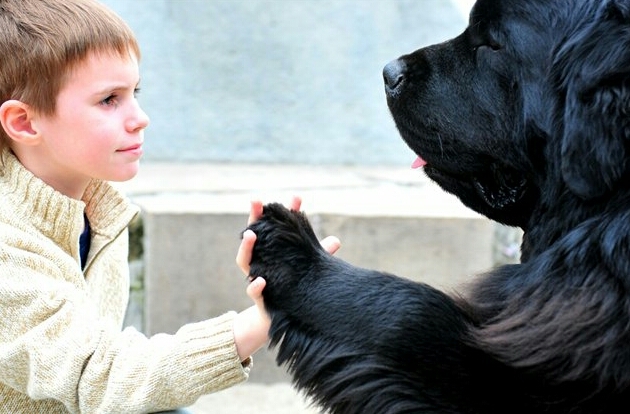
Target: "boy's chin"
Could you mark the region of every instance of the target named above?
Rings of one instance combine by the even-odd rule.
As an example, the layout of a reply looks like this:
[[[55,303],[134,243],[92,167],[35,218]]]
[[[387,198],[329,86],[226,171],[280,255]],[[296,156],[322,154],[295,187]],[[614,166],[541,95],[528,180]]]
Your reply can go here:
[[[125,164],[118,169],[108,177],[106,179],[107,181],[116,182],[124,182],[130,180],[136,176],[139,170],[139,160],[132,163]]]

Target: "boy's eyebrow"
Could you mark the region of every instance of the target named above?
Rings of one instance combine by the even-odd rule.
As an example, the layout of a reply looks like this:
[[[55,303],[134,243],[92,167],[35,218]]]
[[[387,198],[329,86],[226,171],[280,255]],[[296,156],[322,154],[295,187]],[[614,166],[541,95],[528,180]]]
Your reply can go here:
[[[140,78],[137,83],[133,86],[129,86],[129,84],[123,83],[113,83],[109,85],[106,85],[96,91],[95,91],[94,95],[98,95],[110,93],[112,91],[125,90],[132,89],[136,89],[139,87],[140,83]]]

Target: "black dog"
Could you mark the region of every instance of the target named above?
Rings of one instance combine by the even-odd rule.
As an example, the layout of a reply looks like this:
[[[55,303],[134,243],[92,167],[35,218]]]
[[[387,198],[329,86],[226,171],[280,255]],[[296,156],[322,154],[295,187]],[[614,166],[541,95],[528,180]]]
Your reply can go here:
[[[462,413],[570,413],[574,414],[623,413],[630,412],[630,51],[630,0],[479,0],[471,12],[469,28],[453,40],[416,51],[385,66],[384,75],[388,104],[402,137],[418,157],[427,175],[470,207],[494,220],[524,229],[521,264],[500,267],[480,278],[470,295],[464,298],[452,297],[426,285],[350,265],[324,252],[304,216],[277,205],[266,206],[262,219],[250,226],[258,236],[251,265],[251,274],[266,278],[265,301],[272,318],[271,343],[278,346],[278,363],[287,363],[296,385],[329,412],[339,414]]]

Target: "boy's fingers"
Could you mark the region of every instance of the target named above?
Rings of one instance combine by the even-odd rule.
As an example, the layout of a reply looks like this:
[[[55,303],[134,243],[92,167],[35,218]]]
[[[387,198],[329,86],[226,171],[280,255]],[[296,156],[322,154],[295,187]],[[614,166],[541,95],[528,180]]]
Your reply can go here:
[[[249,225],[257,220],[262,216],[263,206],[262,202],[258,200],[254,200],[252,201],[251,202],[250,213],[249,215],[247,224]]]
[[[243,234],[241,243],[238,250],[236,258],[236,263],[246,275],[249,275],[249,271],[253,247],[256,240],[256,236],[254,232],[250,230],[246,230]]]
[[[299,196],[293,196],[289,207],[290,210],[299,211],[300,211],[302,200]]]
[[[253,301],[257,302],[258,300],[262,300],[262,292],[267,282],[261,277],[257,277],[248,285],[246,290],[247,294]]]
[[[263,211],[263,203],[258,200],[252,200],[251,203],[250,211],[248,219],[248,224],[252,223],[259,219],[262,215]],[[299,211],[301,207],[302,199],[298,196],[293,196],[289,205],[289,209]]]
[[[322,246],[328,253],[333,254],[340,248],[341,244],[340,240],[337,237],[333,236],[329,236],[319,241]]]

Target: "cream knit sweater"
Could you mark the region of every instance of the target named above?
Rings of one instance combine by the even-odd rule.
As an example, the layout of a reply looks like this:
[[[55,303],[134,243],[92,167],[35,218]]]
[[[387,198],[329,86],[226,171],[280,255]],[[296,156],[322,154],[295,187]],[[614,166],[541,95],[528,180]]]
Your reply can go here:
[[[0,168],[0,413],[144,413],[190,405],[201,395],[228,387],[247,378],[251,360],[242,365],[237,355],[232,330],[234,311],[213,319],[183,326],[175,335],[161,334],[148,338],[132,328],[122,329],[129,288],[127,257],[128,241],[127,226],[138,211],[106,182],[93,181],[81,201],[65,197],[26,170],[10,152],[4,151]],[[90,222],[92,233],[91,247],[85,269],[81,271],[78,240],[84,225],[84,210]]]

